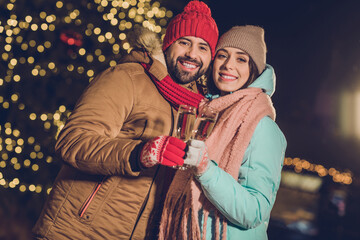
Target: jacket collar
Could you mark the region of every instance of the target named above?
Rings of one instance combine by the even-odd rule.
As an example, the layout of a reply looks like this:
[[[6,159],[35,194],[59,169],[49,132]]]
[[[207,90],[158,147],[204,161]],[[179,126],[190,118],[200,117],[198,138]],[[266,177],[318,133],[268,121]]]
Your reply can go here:
[[[133,50],[119,61],[119,63],[141,63],[150,64],[151,66],[149,70],[150,73],[158,79],[161,80],[167,76],[168,74],[166,66],[161,62],[155,58],[151,57],[146,51],[142,51],[141,49],[137,50]]]

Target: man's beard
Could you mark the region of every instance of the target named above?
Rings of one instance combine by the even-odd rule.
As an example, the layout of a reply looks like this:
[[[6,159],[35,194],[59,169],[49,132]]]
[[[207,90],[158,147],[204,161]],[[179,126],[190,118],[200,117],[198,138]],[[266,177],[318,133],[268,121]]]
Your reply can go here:
[[[186,84],[194,81],[201,77],[206,71],[206,69],[203,69],[203,65],[202,62],[200,62],[188,57],[179,57],[176,59],[170,59],[170,57],[166,56],[166,60],[168,71],[170,75],[174,81],[180,84]],[[180,68],[177,63],[180,61],[185,61],[194,63],[199,66],[199,70],[194,74],[189,72],[187,72],[181,69]]]

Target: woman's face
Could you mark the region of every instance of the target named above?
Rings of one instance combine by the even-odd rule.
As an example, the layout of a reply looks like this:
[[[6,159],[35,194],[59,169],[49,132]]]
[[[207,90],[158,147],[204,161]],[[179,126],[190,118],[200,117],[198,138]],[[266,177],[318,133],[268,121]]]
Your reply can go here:
[[[250,74],[249,59],[249,55],[243,51],[237,48],[229,47],[225,47],[225,48],[218,50],[214,60],[213,66],[213,70],[212,74],[214,82],[216,86],[220,91],[222,96],[230,92],[233,92],[241,88],[248,81]]]

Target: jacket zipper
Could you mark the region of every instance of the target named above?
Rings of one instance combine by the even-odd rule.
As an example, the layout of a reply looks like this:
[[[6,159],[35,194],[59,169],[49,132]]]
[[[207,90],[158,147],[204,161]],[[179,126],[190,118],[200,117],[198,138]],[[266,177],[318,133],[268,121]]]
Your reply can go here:
[[[93,191],[87,199],[81,208],[79,212],[79,216],[82,217],[83,217],[83,216],[91,202],[100,188],[106,177],[102,177],[104,178],[99,182],[98,182]]]
[[[129,239],[132,239],[135,229],[145,208],[147,202],[149,197],[152,186],[158,173],[160,167],[157,167],[157,169],[155,173],[151,184],[148,192],[141,207],[136,219],[135,224],[134,224],[132,232]]]

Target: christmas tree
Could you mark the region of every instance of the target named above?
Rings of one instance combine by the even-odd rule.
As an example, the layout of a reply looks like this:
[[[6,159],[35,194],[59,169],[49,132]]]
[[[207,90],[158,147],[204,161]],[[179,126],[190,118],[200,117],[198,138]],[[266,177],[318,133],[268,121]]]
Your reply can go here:
[[[96,75],[110,66],[116,65],[118,60],[131,49],[128,40],[128,35],[138,26],[146,27],[164,36],[166,26],[173,13],[161,6],[159,2],[148,0],[82,0],[76,1],[66,0],[56,1],[0,0],[0,169],[0,227],[0,239],[29,239],[27,234],[39,215],[42,206],[60,167],[61,163],[54,153],[54,147],[57,136],[83,90]]]

